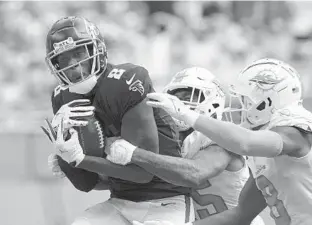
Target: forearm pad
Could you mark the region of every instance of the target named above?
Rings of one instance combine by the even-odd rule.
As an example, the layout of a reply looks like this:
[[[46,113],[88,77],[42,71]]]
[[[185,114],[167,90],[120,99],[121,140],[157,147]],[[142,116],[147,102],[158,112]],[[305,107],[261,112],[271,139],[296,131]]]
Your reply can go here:
[[[74,186],[77,189],[84,192],[88,192],[92,190],[95,187],[99,180],[99,175],[96,173],[88,171],[83,169],[77,168],[71,165],[64,160],[59,156],[57,156],[59,166],[66,176]]]

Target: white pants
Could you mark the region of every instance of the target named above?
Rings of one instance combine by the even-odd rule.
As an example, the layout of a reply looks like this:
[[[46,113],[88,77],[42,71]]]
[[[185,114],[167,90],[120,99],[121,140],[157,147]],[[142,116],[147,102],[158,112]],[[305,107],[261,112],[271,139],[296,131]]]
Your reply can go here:
[[[161,199],[139,202],[134,202],[115,198],[111,198],[105,202],[93,206],[85,211],[81,216],[76,219],[72,225],[131,225],[133,220],[141,222],[152,220],[166,220],[176,224],[181,224],[194,221],[195,217],[194,208],[190,197],[181,196],[178,196]]]

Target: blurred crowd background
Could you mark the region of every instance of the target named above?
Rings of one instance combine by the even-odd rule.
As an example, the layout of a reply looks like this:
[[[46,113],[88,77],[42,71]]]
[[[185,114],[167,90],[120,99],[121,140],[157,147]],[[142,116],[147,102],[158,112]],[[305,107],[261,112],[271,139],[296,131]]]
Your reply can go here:
[[[116,64],[129,62],[145,66],[149,71],[157,90],[161,90],[174,74],[180,70],[190,66],[199,66],[207,68],[218,76],[224,83],[229,83],[246,64],[263,57],[274,57],[288,62],[298,70],[302,77],[307,108],[312,109],[310,97],[312,45],[312,2],[256,1],[251,2],[241,1],[230,2],[224,1],[219,2],[209,1],[194,2],[146,1],[134,2],[109,1],[27,2],[5,2],[0,2],[0,109],[0,138],[4,157],[0,157],[1,193],[0,215],[5,225],[17,224],[30,225],[52,225],[68,223],[78,212],[95,200],[102,201],[104,197],[100,193],[86,195],[77,192],[65,181],[55,181],[48,172],[46,160],[51,147],[41,133],[39,126],[45,117],[52,115],[50,99],[51,92],[56,86],[56,79],[49,72],[44,62],[46,34],[53,23],[61,17],[69,15],[81,15],[98,25],[106,40],[110,62]]]
[[[44,115],[50,113],[50,93],[56,85],[56,80],[49,72],[44,62],[45,52],[45,40],[48,30],[54,22],[62,16],[71,15],[80,15],[88,18],[99,26],[106,40],[109,53],[109,61],[113,63],[120,63],[129,62],[143,65],[149,70],[156,87],[160,89],[176,72],[189,66],[201,66],[210,70],[225,81],[229,81],[248,63],[255,59],[263,57],[275,57],[288,62],[298,69],[304,79],[309,79],[308,72],[312,66],[310,59],[312,55],[311,46],[312,22],[311,18],[312,2],[274,2],[270,1],[260,2],[229,2],[225,1],[217,2],[171,2],[167,1],[161,2],[150,1],[130,2],[113,1],[109,2],[85,2],[81,1],[57,2],[13,2],[0,2],[0,50],[1,54],[0,67],[0,80],[1,84],[0,95],[1,119],[0,130],[14,129],[18,126],[23,129],[32,130],[36,121]]]

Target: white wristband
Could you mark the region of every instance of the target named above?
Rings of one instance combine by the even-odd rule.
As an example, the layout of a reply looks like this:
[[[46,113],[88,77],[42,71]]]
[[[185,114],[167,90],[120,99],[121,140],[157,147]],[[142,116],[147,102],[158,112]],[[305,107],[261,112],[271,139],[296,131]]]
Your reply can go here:
[[[122,139],[118,139],[120,140],[116,140],[110,147],[109,153],[106,158],[108,160],[114,163],[121,165],[126,165],[130,163],[134,151],[137,147],[126,141]]]
[[[126,165],[131,162],[132,157],[134,150],[138,147],[136,146],[135,146],[128,142],[125,142],[125,145],[127,150],[126,153],[128,154],[125,154],[123,160],[121,160],[122,165]]]

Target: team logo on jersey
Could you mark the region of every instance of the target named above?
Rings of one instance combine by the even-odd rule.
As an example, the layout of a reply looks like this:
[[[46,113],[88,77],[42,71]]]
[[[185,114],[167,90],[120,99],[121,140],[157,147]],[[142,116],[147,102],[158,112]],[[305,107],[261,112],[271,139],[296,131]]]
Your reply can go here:
[[[75,46],[75,43],[72,37],[67,37],[69,38],[65,40],[60,42],[56,43],[53,44],[54,50],[55,54],[56,53],[72,48]]]
[[[286,78],[281,76],[275,72],[271,70],[266,69],[261,71],[253,78],[249,80],[252,82],[255,82],[258,87],[262,89],[267,90],[271,89],[277,84],[284,80]]]
[[[143,86],[142,81],[138,80],[136,80],[136,81],[132,83],[129,87],[129,90],[134,91],[134,92],[137,91],[141,94],[142,97],[145,91],[145,90]]]

